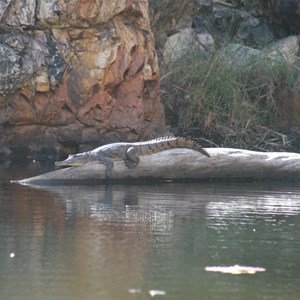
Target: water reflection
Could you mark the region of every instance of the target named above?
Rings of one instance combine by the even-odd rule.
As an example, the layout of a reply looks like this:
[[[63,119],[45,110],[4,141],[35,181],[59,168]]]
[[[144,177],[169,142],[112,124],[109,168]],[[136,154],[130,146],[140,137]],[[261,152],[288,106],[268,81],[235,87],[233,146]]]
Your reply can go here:
[[[299,291],[300,237],[300,190],[296,184],[289,183],[278,185],[267,183],[221,184],[209,183],[148,185],[79,186],[33,188],[9,184],[6,179],[0,190],[0,299],[150,299],[149,291],[162,291],[166,293],[155,297],[170,299],[297,299]],[[237,276],[207,273],[204,268],[209,265],[235,265],[257,265],[268,269],[262,274]],[[10,253],[15,253],[15,257],[10,257]],[[127,291],[140,291],[135,294]]]

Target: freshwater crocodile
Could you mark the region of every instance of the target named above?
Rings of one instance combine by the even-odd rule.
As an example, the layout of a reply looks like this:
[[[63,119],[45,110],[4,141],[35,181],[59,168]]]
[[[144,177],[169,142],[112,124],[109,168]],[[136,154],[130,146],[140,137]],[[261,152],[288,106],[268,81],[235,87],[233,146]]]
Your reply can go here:
[[[113,165],[113,161],[119,161],[123,160],[128,168],[132,168],[137,166],[140,160],[140,156],[148,155],[167,150],[177,148],[188,148],[199,152],[207,157],[211,157],[202,147],[199,143],[191,139],[182,137],[162,137],[157,139],[141,142],[130,143],[124,142],[114,143],[101,146],[93,150],[81,153],[71,155],[65,160],[56,162],[55,165],[59,167],[80,166],[98,163],[102,163],[106,165],[106,178],[110,178]]]

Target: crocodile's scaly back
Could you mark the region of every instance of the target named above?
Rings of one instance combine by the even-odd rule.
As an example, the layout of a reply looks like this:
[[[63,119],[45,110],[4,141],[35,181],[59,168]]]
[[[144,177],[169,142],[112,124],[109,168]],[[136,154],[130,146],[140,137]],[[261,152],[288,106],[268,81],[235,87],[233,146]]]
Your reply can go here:
[[[135,148],[136,152],[136,155],[140,156],[149,155],[171,149],[178,148],[186,148],[194,150],[199,152],[208,157],[210,156],[202,147],[199,143],[191,139],[183,137],[176,137],[168,136],[142,142],[129,143],[123,142],[104,145],[91,151],[92,154],[97,156],[99,152],[102,155],[106,155],[115,160],[119,160],[126,159],[127,151],[130,148]]]

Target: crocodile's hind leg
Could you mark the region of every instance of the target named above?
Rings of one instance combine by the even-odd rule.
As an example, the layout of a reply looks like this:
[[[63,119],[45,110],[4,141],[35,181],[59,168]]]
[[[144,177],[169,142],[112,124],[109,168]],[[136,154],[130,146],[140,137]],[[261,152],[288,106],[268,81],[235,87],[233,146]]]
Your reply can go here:
[[[98,159],[99,161],[100,162],[106,165],[106,179],[109,179],[111,177],[111,173],[113,166],[114,166],[113,161],[112,159],[104,155],[99,155]]]
[[[138,151],[136,147],[129,147],[126,152],[126,156],[125,165],[129,168],[133,168],[137,166],[140,160],[139,156],[137,154]]]

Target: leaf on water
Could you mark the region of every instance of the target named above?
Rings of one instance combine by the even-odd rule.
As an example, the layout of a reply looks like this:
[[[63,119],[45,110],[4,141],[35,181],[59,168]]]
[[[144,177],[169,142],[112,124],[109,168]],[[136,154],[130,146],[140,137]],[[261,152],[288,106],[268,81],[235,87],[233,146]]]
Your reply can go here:
[[[159,295],[166,295],[166,292],[162,290],[149,290],[149,293],[151,297],[153,297]]]
[[[205,270],[209,272],[218,272],[232,274],[238,275],[243,274],[254,274],[257,272],[262,272],[266,271],[266,269],[261,267],[246,266],[234,265],[232,266],[209,266],[205,267]]]
[[[129,290],[128,288],[128,293],[132,293],[133,294],[137,293],[141,293],[141,289],[131,288]]]

